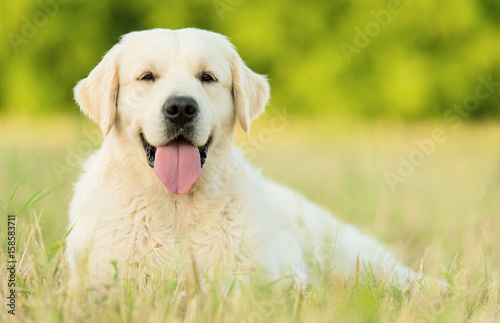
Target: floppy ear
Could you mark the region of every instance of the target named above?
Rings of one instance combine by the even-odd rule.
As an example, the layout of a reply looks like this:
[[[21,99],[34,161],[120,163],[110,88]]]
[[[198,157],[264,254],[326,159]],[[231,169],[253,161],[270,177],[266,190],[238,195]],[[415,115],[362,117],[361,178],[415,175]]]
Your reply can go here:
[[[233,98],[240,124],[242,128],[245,132],[249,133],[250,123],[258,117],[264,111],[270,96],[270,88],[266,77],[258,74],[249,69],[238,55],[234,54],[232,62],[233,96]]]
[[[74,96],[76,101],[79,105],[82,112],[83,112],[98,124],[104,135],[107,135],[111,129],[115,119],[118,90],[118,75],[117,56],[120,46],[118,43],[110,50],[106,54],[101,61],[91,72],[88,77],[78,82],[74,89]]]

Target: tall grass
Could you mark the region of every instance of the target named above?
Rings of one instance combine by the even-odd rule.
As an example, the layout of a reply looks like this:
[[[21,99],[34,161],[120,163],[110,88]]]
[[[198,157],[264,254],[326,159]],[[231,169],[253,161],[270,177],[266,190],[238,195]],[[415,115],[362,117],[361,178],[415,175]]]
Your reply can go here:
[[[0,322],[47,322],[205,322],[244,322],[337,321],[360,322],[383,321],[416,322],[498,321],[500,317],[499,241],[500,221],[500,127],[495,124],[471,124],[454,131],[438,123],[409,124],[387,121],[367,123],[325,120],[295,120],[282,131],[277,132],[258,149],[252,163],[262,168],[264,175],[293,187],[316,202],[325,206],[345,221],[357,225],[390,245],[405,263],[417,270],[421,265],[424,273],[447,282],[448,289],[432,286],[417,291],[397,289],[383,278],[372,275],[346,276],[332,268],[325,270],[317,281],[303,289],[287,284],[264,284],[255,280],[221,289],[217,278],[209,279],[208,287],[200,289],[193,269],[186,274],[171,271],[156,279],[136,278],[115,281],[98,289],[83,286],[68,289],[68,269],[64,262],[64,238],[67,233],[66,209],[71,193],[71,185],[65,182],[75,178],[79,170],[75,167],[62,178],[57,177],[52,168],[53,161],[64,163],[68,147],[74,147],[82,140],[81,129],[90,125],[70,119],[59,125],[53,123],[31,128],[32,135],[0,143],[0,198],[6,213],[17,213],[17,302],[16,319],[6,312],[6,227],[3,221],[0,233]],[[408,156],[415,148],[414,140],[424,140],[437,127],[443,127],[449,137],[406,180],[391,191],[384,178],[384,172],[397,170],[399,156]],[[251,129],[255,138],[268,126],[265,119]],[[51,128],[56,137],[37,135],[37,130]],[[19,129],[28,129],[23,121],[11,121]],[[239,133],[238,143],[245,146],[247,138]]]

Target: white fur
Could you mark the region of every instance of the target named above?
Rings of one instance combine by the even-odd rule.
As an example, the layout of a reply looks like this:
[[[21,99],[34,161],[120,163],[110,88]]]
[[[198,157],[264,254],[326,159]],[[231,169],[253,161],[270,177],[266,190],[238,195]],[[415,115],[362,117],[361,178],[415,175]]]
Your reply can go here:
[[[90,74],[75,87],[75,97],[83,112],[99,124],[105,136],[102,147],[85,162],[69,211],[72,230],[67,239],[67,260],[75,277],[81,266],[85,267],[97,281],[106,281],[115,275],[114,261],[120,273],[125,275],[141,269],[149,273],[165,270],[186,270],[194,259],[198,269],[209,275],[223,269],[233,274],[261,271],[272,277],[292,273],[298,281],[307,282],[310,260],[315,260],[323,266],[327,265],[349,274],[355,273],[358,264],[369,263],[377,270],[384,270],[400,279],[413,278],[414,272],[398,263],[378,242],[354,228],[335,219],[330,213],[288,189],[263,179],[233,146],[237,119],[245,131],[249,131],[250,124],[263,110],[269,98],[269,86],[265,78],[251,71],[243,62],[227,39],[219,34],[196,29],[168,30],[155,29],[127,34],[108,53]],[[187,195],[170,194],[147,163],[139,133],[143,132],[148,141],[155,146],[165,143],[167,128],[160,106],[172,94],[190,95],[201,105],[193,143],[200,146],[206,143],[211,134],[213,140],[200,177]],[[216,74],[217,83],[204,84],[196,77],[204,69]],[[145,70],[156,76],[154,83],[137,80]]]

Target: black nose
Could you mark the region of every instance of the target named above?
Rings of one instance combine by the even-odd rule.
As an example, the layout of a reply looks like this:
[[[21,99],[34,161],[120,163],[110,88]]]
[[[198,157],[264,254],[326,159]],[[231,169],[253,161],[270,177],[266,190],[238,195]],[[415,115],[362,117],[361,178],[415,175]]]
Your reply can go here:
[[[192,121],[198,113],[199,110],[197,102],[193,99],[189,97],[181,96],[172,96],[165,101],[163,108],[163,112],[167,119],[171,122],[180,126]]]

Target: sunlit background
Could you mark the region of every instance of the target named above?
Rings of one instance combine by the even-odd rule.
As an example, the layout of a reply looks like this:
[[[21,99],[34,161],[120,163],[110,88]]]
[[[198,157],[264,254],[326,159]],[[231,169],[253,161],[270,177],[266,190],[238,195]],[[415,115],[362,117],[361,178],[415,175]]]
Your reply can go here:
[[[343,115],[415,118],[441,118],[445,111],[474,93],[479,78],[500,73],[499,55],[500,3],[494,0],[391,1],[298,1],[224,0],[202,1],[136,1],[108,0],[90,3],[82,0],[29,0],[16,2],[2,2],[0,59],[2,70],[0,89],[0,112],[46,115],[50,113],[77,113],[72,100],[71,90],[77,80],[83,78],[123,33],[142,29],[195,27],[209,29],[229,36],[245,60],[254,70],[269,75],[273,91],[273,106],[287,106],[291,111],[306,115]],[[496,92],[471,113],[471,118],[493,118],[500,113],[500,93]]]
[[[39,0],[0,2],[0,200],[6,206],[24,169],[29,166],[7,210],[27,218],[30,213],[39,218],[47,241],[62,238],[67,230],[67,208],[81,160],[101,144],[96,127],[82,116],[72,98],[72,89],[78,80],[85,77],[123,33],[142,29],[195,27],[208,29],[227,35],[253,70],[268,75],[272,89],[272,99],[267,114],[251,130],[256,143],[239,133],[238,143],[264,175],[291,186],[334,212],[341,218],[370,232],[395,248],[406,263],[416,268],[421,263],[447,267],[458,256],[470,271],[484,263],[479,254],[488,256],[488,266],[498,266],[500,220],[500,126],[500,2],[495,0],[391,1],[309,1],[217,0],[211,1]],[[283,128],[269,132],[269,120],[291,113],[282,120]]]

